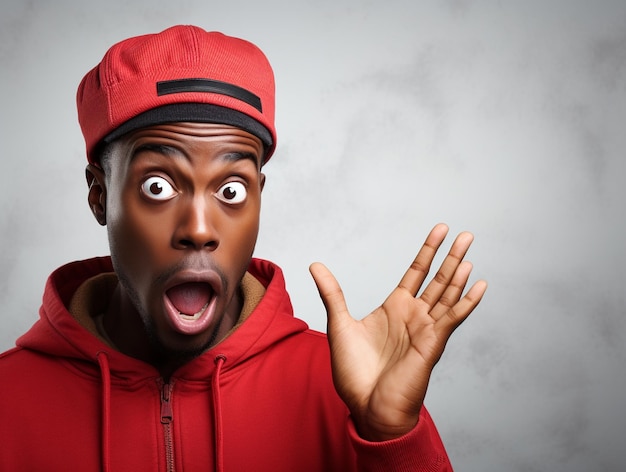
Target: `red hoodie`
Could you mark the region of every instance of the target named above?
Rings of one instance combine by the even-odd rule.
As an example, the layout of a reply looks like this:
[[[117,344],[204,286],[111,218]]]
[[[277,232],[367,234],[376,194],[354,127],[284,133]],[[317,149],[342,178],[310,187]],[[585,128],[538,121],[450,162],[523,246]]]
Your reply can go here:
[[[80,324],[67,308],[78,287],[89,278],[112,270],[110,258],[98,258],[65,265],[49,276],[38,321],[17,343],[17,347],[0,356],[0,471],[208,471],[451,471],[448,458],[435,426],[424,407],[416,429],[400,438],[375,444],[358,438],[346,407],[334,391],[330,369],[329,348],[324,334],[310,330],[304,322],[294,317],[281,270],[270,262],[253,259],[249,271],[265,288],[264,296],[245,321],[225,340],[176,371],[167,384],[153,366],[116,351]]]

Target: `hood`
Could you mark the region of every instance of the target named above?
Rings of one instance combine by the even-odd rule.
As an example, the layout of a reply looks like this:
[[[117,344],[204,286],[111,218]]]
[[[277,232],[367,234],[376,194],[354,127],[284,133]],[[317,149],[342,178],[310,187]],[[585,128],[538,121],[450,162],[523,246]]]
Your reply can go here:
[[[82,261],[73,262],[61,267],[51,274],[46,284],[39,319],[28,332],[17,340],[17,346],[47,355],[72,360],[84,361],[75,364],[80,369],[99,377],[98,355],[104,353],[108,358],[112,381],[126,382],[159,376],[158,371],[149,364],[118,352],[76,320],[68,310],[72,297],[80,285],[87,280],[100,274],[113,272],[110,257],[101,257]],[[259,259],[252,259],[248,271],[267,289],[264,296],[246,320],[224,340],[197,358],[184,365],[175,373],[175,377],[207,381],[215,368],[215,361],[218,357],[224,360],[222,370],[226,371],[269,348],[283,339],[308,329],[306,323],[294,317],[291,302],[285,288],[284,278],[281,269],[271,262]]]

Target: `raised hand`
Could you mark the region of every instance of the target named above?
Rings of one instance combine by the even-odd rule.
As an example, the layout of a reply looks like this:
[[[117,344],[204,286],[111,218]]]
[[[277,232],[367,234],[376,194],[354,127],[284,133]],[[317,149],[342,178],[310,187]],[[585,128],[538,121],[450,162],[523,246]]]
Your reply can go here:
[[[487,288],[486,281],[478,281],[462,296],[472,269],[471,263],[463,260],[473,240],[472,234],[466,232],[459,234],[435,276],[421,293],[417,296],[427,276],[432,262],[448,231],[447,225],[439,224],[433,228],[413,262],[397,286],[382,304],[362,320],[356,320],[349,314],[341,288],[331,272],[320,263],[311,264],[310,270],[328,314],[328,335],[331,352],[333,378],[337,391],[350,410],[359,433],[363,438],[376,441],[394,438],[406,433],[416,425],[425,395],[432,370],[439,359],[451,334],[470,314],[480,301]]]

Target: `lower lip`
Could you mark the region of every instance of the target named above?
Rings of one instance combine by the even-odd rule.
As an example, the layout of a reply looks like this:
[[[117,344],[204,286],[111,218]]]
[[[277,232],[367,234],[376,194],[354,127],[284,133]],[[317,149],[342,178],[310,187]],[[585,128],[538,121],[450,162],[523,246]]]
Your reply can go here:
[[[212,296],[208,303],[199,314],[197,314],[192,317],[180,314],[166,295],[164,295],[165,309],[171,327],[176,331],[185,335],[197,335],[202,333],[209,329],[215,320],[216,314],[217,296]]]

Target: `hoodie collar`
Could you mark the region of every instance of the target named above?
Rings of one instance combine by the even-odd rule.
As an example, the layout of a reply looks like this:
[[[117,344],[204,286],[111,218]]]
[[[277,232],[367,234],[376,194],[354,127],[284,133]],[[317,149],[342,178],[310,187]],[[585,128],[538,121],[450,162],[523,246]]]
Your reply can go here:
[[[109,256],[70,263],[56,270],[48,279],[40,312],[40,318],[31,329],[17,341],[18,346],[38,351],[51,356],[84,360],[96,365],[98,352],[106,352],[111,372],[112,382],[120,381],[126,383],[159,376],[157,370],[149,364],[122,354],[108,344],[106,338],[99,334],[95,323],[85,323],[85,316],[74,317],[70,312],[75,295],[79,296],[79,288],[91,278],[114,271]],[[249,290],[240,321],[234,330],[220,343],[180,368],[173,376],[204,381],[214,371],[216,355],[224,356],[227,360],[223,367],[223,376],[227,376],[227,371],[254,355],[270,347],[284,338],[307,329],[306,323],[293,317],[293,309],[285,287],[283,275],[279,267],[268,261],[253,259],[248,269],[249,274],[259,285]],[[106,275],[95,283],[101,289],[115,282]],[[92,306],[91,302],[81,301],[76,298],[75,304]],[[84,363],[78,363],[79,368],[83,368]],[[97,367],[92,374],[98,375]],[[90,290],[87,284],[84,290]]]
[[[71,315],[88,331],[102,342],[117,350],[117,348],[106,332],[103,325],[103,316],[108,307],[108,303],[118,283],[118,278],[114,272],[104,272],[89,278],[80,285],[72,297],[68,309]],[[249,272],[245,272],[241,285],[243,300],[243,307],[237,322],[226,335],[228,337],[247,319],[262,299],[265,293],[265,287],[253,276]]]

